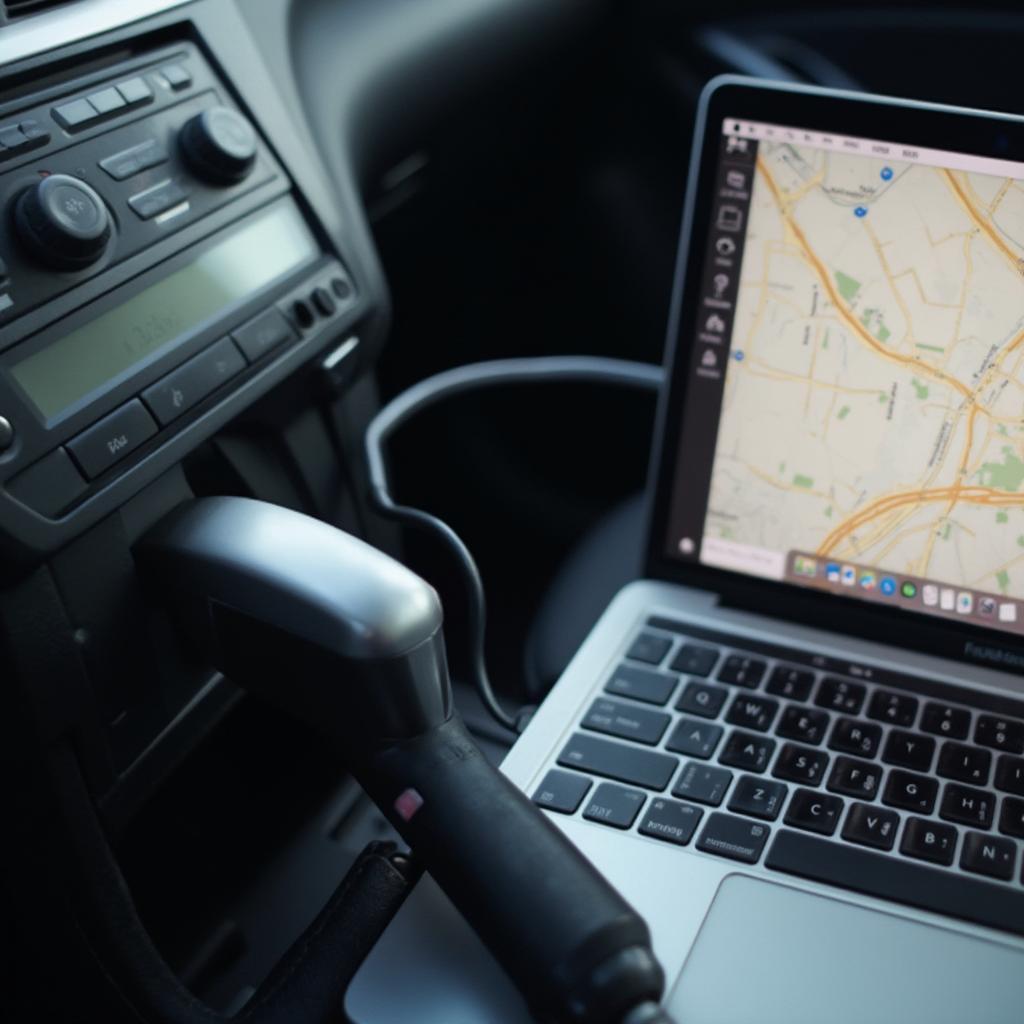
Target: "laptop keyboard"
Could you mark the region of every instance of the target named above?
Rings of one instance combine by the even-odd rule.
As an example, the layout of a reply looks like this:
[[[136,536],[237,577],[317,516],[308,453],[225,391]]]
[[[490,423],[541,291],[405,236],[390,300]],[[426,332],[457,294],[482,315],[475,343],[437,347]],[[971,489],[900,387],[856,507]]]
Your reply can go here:
[[[640,631],[563,748],[532,798],[544,808],[675,845],[801,877],[1024,935],[1024,703],[920,678],[887,673],[881,681],[863,681],[831,670],[831,658],[740,640],[656,618]]]

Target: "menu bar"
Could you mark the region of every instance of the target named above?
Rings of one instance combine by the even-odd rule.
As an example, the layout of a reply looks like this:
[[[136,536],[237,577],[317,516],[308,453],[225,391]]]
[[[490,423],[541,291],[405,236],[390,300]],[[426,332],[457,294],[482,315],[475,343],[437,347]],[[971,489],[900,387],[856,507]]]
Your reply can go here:
[[[815,131],[789,126],[727,118],[723,123],[723,134],[733,138],[796,145],[881,159],[1024,180],[1024,162],[1014,161],[832,133]]]
[[[997,595],[926,579],[889,572],[869,566],[837,561],[814,554],[793,551],[787,559],[785,580],[840,594],[968,622],[975,625],[1024,633],[1024,609],[1019,601],[1004,595]]]

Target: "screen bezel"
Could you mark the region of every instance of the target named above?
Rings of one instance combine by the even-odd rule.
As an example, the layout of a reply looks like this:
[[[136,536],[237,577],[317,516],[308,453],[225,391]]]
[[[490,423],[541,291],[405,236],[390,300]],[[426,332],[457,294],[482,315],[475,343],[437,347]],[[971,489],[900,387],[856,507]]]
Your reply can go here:
[[[670,504],[681,440],[682,416],[688,390],[703,267],[723,121],[729,117],[1024,162],[1024,118],[817,88],[724,76],[709,83],[701,97],[697,115],[666,345],[666,382],[660,397],[648,484],[646,576],[712,591],[726,604],[861,637],[887,642],[945,657],[1002,668],[1024,675],[1024,637],[893,606],[883,607],[783,581],[767,580],[728,570],[677,560],[667,553]]]

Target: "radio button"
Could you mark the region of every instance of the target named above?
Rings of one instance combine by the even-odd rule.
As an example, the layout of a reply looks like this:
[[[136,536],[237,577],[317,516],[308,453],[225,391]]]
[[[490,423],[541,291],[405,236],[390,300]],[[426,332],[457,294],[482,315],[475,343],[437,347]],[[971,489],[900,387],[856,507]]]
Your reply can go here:
[[[128,204],[141,219],[148,220],[162,213],[183,202],[188,197],[188,193],[176,181],[168,180],[156,186],[129,198]]]
[[[306,301],[302,299],[298,299],[291,305],[291,315],[294,322],[300,329],[306,330],[313,326],[315,322],[315,314]]]
[[[163,76],[174,90],[179,90],[187,87],[192,82],[192,78],[188,71],[180,65],[173,64],[162,67],[160,71]]]
[[[234,339],[250,363],[254,362],[270,350],[294,338],[293,330],[283,315],[275,308],[270,308],[233,332]]]
[[[126,102],[115,87],[109,87],[88,96],[88,100],[101,115],[107,114],[126,106]]]
[[[31,143],[42,145],[50,141],[50,134],[35,119],[28,119],[19,123],[19,127],[26,140]]]
[[[325,317],[329,317],[336,312],[336,304],[327,290],[322,287],[316,287],[311,296],[311,301],[320,314]]]
[[[44,516],[53,518],[86,490],[87,484],[63,448],[59,448],[13,478],[8,485],[8,489],[15,499]]]
[[[138,398],[126,404],[68,442],[67,447],[88,479],[93,479],[138,448],[157,432],[157,426]]]
[[[117,84],[116,88],[128,105],[134,105],[147,102],[153,98],[152,90],[143,77],[135,77]]]
[[[16,151],[21,150],[27,146],[29,140],[24,135],[18,126],[11,125],[0,128],[0,145],[4,150],[11,151]]]
[[[164,427],[183,414],[226,382],[244,370],[247,364],[230,338],[224,338],[144,391],[142,397],[160,424]]]
[[[163,163],[168,159],[167,148],[154,138],[107,157],[99,162],[99,166],[111,177],[117,181],[125,180],[135,174]]]
[[[54,117],[61,126],[69,129],[81,127],[99,117],[99,113],[87,99],[78,99],[54,108],[52,112]]]

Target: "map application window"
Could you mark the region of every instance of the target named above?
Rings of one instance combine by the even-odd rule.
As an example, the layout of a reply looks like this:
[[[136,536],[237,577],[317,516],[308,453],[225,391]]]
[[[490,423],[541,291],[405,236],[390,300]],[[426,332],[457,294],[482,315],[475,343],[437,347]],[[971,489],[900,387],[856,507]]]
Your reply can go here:
[[[700,306],[694,325],[694,348],[669,542],[674,557],[741,572],[1024,633],[1024,425],[1024,164],[768,124],[726,119],[723,127]]]

